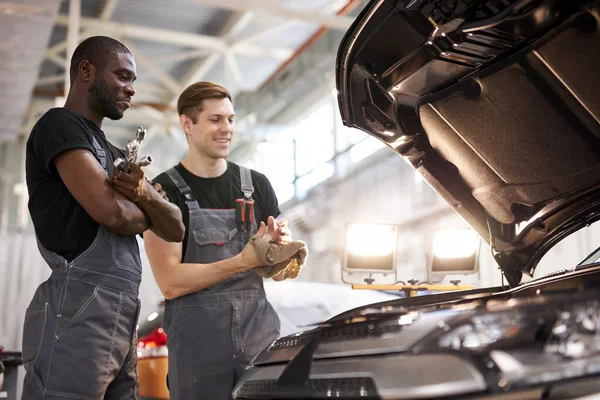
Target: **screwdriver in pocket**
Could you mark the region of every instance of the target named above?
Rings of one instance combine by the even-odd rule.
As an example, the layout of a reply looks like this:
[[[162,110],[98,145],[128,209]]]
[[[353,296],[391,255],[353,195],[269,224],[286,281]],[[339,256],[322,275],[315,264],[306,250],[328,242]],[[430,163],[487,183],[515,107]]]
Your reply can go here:
[[[238,227],[238,231],[245,231],[246,229],[245,216],[246,218],[245,202],[243,198],[235,199],[236,203],[235,207],[236,215],[236,219]]]

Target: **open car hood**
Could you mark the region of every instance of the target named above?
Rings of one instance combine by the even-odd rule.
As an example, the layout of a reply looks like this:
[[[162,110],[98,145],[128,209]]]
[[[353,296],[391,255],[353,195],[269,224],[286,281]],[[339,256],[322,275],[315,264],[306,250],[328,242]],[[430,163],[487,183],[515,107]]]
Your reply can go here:
[[[600,213],[600,1],[562,0],[373,0],[363,10],[345,36],[339,48],[336,67],[336,80],[341,117],[345,125],[358,128],[381,140],[409,162],[440,195],[491,245],[495,257],[511,286],[517,286],[524,273],[532,275],[541,257],[562,238],[599,219]]]

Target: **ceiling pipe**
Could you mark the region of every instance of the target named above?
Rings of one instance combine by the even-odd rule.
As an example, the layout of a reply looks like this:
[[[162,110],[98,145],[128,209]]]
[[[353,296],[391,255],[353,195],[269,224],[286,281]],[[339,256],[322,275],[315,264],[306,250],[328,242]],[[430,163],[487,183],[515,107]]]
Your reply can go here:
[[[270,75],[257,91],[261,90],[277,76],[288,66],[305,51],[311,46],[330,29],[326,26],[322,26],[304,43],[284,62],[280,65],[274,73]],[[348,14],[358,7],[362,0],[349,0],[348,3],[337,12],[337,16],[343,16]]]

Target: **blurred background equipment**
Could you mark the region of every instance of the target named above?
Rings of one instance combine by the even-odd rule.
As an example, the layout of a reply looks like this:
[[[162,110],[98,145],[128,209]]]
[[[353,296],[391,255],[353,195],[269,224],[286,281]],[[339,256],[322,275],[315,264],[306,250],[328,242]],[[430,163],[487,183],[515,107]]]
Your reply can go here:
[[[16,400],[18,399],[17,392],[18,380],[17,382],[18,371],[18,367],[23,364],[21,352],[10,352],[4,351],[4,347],[0,346],[0,399]]]

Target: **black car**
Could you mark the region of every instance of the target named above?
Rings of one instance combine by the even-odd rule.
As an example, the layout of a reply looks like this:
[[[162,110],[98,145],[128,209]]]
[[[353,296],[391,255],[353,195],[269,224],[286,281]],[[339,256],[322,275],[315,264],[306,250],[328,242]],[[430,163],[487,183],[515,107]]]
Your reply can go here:
[[[557,242],[600,219],[600,1],[568,0],[372,0],[357,18],[340,45],[336,68],[339,106],[344,124],[364,131],[377,138],[406,160],[488,243],[508,286],[396,300],[359,308],[330,319],[313,330],[277,340],[256,357],[233,392],[236,399],[365,399],[576,399],[600,394],[600,251],[577,265],[556,265],[557,273],[523,282],[524,274],[533,278],[537,263]]]

